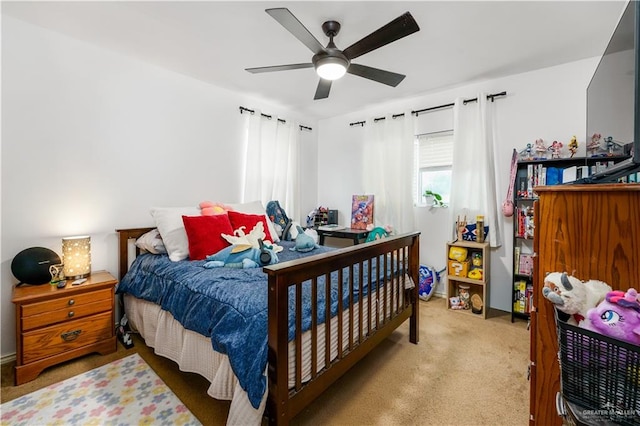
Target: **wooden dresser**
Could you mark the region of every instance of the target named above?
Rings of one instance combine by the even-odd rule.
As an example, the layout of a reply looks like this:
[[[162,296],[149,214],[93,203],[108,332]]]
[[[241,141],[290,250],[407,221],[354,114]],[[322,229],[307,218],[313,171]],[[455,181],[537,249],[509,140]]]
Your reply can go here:
[[[565,185],[538,187],[534,191],[540,196],[535,206],[534,281],[533,305],[535,310],[531,313],[530,425],[562,425],[562,420],[556,412],[556,395],[559,391],[560,377],[557,353],[558,349],[553,307],[550,302],[543,298],[541,289],[546,272],[566,271],[582,280],[597,279],[607,282],[614,289],[640,288],[640,184],[598,184],[594,185]]]
[[[69,280],[65,288],[59,289],[54,285],[47,284],[35,286],[27,285],[14,288],[12,301],[16,309],[16,356],[15,381],[17,385],[33,380],[47,367],[93,352],[104,354],[115,352],[117,348],[115,332],[115,287],[117,280],[109,273],[101,271],[92,273],[84,284],[73,286]]]

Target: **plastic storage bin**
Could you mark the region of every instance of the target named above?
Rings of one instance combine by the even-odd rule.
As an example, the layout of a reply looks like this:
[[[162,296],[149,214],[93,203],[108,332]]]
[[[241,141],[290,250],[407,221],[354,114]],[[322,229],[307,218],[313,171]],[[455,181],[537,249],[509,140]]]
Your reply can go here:
[[[608,422],[623,425],[640,426],[640,347],[566,323],[563,319],[564,314],[556,311],[556,321],[558,338],[562,396],[569,404],[572,414],[581,424],[604,424]]]

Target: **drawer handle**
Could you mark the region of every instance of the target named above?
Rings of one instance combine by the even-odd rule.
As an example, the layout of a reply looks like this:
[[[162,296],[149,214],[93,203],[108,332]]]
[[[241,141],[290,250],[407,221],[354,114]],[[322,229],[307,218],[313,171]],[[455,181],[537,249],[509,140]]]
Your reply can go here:
[[[70,299],[68,302],[68,305],[71,306],[75,304],[75,300],[74,299]]]
[[[66,332],[61,334],[61,338],[65,341],[69,342],[74,340],[78,338],[82,331],[79,329],[74,331]]]
[[[75,315],[74,311],[69,311],[68,313],[68,317],[70,318],[74,316]]]

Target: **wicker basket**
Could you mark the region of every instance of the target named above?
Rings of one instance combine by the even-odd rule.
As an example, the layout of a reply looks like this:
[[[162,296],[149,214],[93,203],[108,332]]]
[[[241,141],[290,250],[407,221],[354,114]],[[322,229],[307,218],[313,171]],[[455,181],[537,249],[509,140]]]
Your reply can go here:
[[[608,421],[618,424],[640,426],[640,347],[615,339],[567,323],[561,318],[562,313],[556,311],[562,396],[567,401],[580,407],[576,416],[587,424],[602,424]]]

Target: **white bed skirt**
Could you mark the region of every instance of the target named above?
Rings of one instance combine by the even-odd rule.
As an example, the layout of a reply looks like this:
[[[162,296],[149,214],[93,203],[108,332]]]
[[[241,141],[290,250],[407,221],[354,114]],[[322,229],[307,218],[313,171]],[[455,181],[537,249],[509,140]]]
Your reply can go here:
[[[211,384],[207,392],[213,398],[232,401],[226,425],[260,425],[266,404],[266,391],[258,409],[253,408],[246,393],[241,387],[229,364],[228,357],[213,350],[210,338],[190,330],[186,330],[169,312],[162,309],[159,305],[125,294],[124,299],[125,311],[131,328],[142,336],[148,346],[153,348],[155,353],[172,360],[177,363],[181,371],[196,373],[207,379]]]
[[[153,348],[155,353],[172,360],[177,363],[181,371],[196,373],[207,379],[211,384],[207,392],[211,397],[222,400],[231,400],[231,405],[226,425],[260,425],[266,404],[267,390],[264,394],[258,409],[253,408],[246,393],[242,388],[232,370],[227,356],[213,350],[210,338],[190,330],[186,330],[169,312],[162,309],[159,305],[125,294],[124,299],[125,312],[132,330],[140,334],[148,346]],[[311,376],[311,331],[302,334],[302,382],[308,381]],[[295,367],[296,359],[295,342],[291,341],[288,348],[289,388],[295,386]],[[337,317],[331,319],[331,361],[338,357],[337,340],[338,336]],[[343,348],[347,348],[349,343],[349,310],[344,310],[343,315]],[[353,318],[354,324],[353,339],[354,343],[359,340],[358,319],[360,305],[356,303]],[[325,348],[325,324],[320,324],[317,329],[317,348]],[[368,296],[363,299],[363,333],[368,333]],[[372,311],[377,312],[380,320],[384,317],[382,302],[378,308],[375,297],[372,302]],[[325,356],[318,356],[316,372],[325,367]],[[385,286],[387,290],[393,286]]]

